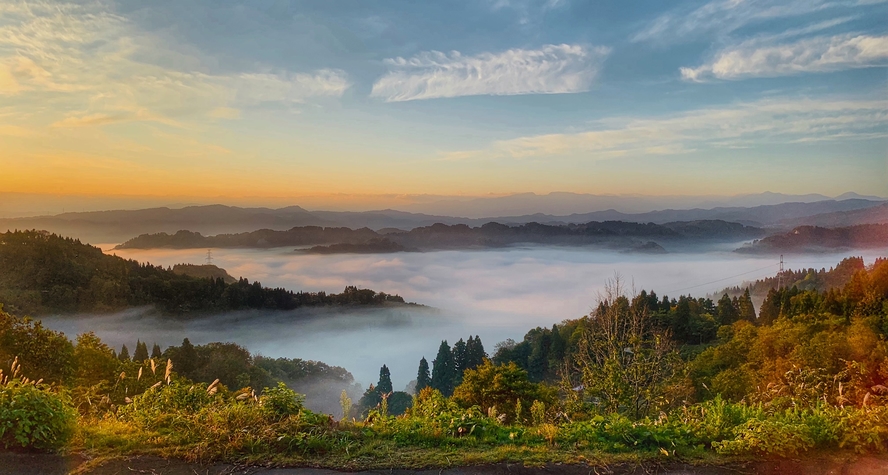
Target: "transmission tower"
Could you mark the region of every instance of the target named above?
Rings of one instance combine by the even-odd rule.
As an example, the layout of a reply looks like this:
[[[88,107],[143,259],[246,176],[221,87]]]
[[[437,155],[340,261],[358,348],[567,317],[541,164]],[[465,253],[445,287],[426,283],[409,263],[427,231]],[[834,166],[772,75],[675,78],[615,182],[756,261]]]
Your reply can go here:
[[[211,249],[208,249],[207,251],[206,262],[207,265],[212,265],[213,258],[212,256]]]
[[[778,290],[782,290],[783,277],[784,269],[784,259],[782,253],[780,256],[779,266],[778,277]]]

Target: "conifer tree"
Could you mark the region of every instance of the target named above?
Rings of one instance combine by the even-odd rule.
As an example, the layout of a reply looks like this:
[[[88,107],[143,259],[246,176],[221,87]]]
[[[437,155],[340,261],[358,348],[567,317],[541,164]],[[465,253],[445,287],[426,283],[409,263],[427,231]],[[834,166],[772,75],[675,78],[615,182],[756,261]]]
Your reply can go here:
[[[415,393],[418,394],[423,389],[427,387],[431,386],[431,378],[429,370],[429,366],[427,360],[423,357],[420,361],[418,371],[415,389]]]
[[[716,309],[716,314],[719,325],[730,325],[737,321],[738,316],[738,312],[731,298],[725,293],[718,301]]]
[[[133,361],[138,362],[146,361],[149,357],[146,343],[137,340],[137,343],[135,351],[133,355]]]
[[[468,342],[466,352],[467,352],[466,361],[467,359],[466,368],[469,369],[473,369],[483,364],[484,360],[487,356],[479,336],[476,335],[474,338],[470,337]]]
[[[449,397],[452,393],[453,389],[454,371],[452,353],[449,345],[445,339],[439,347],[438,353],[436,357],[433,361],[432,375],[431,380],[431,387],[438,390],[444,395]]]
[[[463,372],[467,366],[467,344],[461,337],[453,346],[451,350],[454,368],[453,373],[454,378],[453,387],[458,386],[462,381]]]
[[[548,355],[551,344],[551,335],[544,328],[533,341],[532,346],[531,353],[528,358],[528,372],[530,380],[538,383],[544,379],[548,370]]]
[[[565,356],[567,344],[561,334],[557,324],[553,324],[551,331],[551,343],[549,355],[549,363],[550,367],[556,367],[560,366]]]
[[[128,349],[126,345],[124,344],[118,356],[118,359],[123,362],[125,362],[130,361],[130,357]]]
[[[173,351],[173,366],[176,370],[176,372],[185,377],[191,378],[194,371],[197,367],[197,353],[194,347],[188,338],[184,338],[181,346]]]
[[[154,343],[151,354],[151,358],[161,358],[162,356],[162,352],[160,346],[156,343]]]
[[[738,302],[739,318],[754,323],[756,322],[756,313],[750,294],[749,288],[747,287]]]
[[[692,318],[689,298],[681,296],[672,315],[672,323],[671,327],[673,336],[678,342],[686,343],[691,340],[692,328]]]
[[[393,392],[393,387],[391,379],[390,371],[385,364],[380,368],[379,381],[376,387],[377,391],[381,394],[385,394]]]

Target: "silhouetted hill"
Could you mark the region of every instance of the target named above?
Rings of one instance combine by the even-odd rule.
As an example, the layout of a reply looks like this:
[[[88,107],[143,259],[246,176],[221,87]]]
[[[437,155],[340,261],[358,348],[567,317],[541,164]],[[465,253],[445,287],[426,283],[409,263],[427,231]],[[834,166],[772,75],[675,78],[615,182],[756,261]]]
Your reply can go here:
[[[787,233],[774,235],[755,241],[750,245],[737,249],[737,252],[752,253],[793,253],[827,251],[851,249],[888,248],[888,224],[868,224],[855,226],[838,228],[825,228],[813,226],[800,226]]]
[[[284,229],[296,226],[332,224],[296,206],[278,209],[258,208],[243,208],[220,205],[207,205],[172,209],[164,207],[139,210],[125,210],[67,213],[51,216],[24,218],[0,219],[0,231],[18,229],[43,229],[63,235],[75,236],[84,241],[93,243],[118,242],[132,236],[144,233],[171,232],[186,228],[205,233],[241,232],[261,228]]]
[[[736,241],[764,236],[762,229],[719,221],[699,221],[664,225],[606,221],[580,224],[558,225],[531,223],[510,226],[492,221],[476,228],[463,224],[450,225],[439,223],[406,231],[388,229],[384,234],[365,228],[354,230],[343,228],[298,227],[285,231],[261,230],[248,233],[207,236],[188,231],[180,231],[172,235],[164,233],[142,235],[118,245],[119,249],[150,248],[230,248],[234,247],[265,248],[288,246],[316,246],[308,251],[322,253],[345,252],[393,252],[409,250],[430,250],[504,247],[519,244],[582,246],[592,245],[621,250],[652,250],[664,243],[688,243],[704,241]]]
[[[220,279],[229,284],[237,282],[237,280],[229,274],[226,270],[211,264],[198,265],[192,264],[175,264],[171,271],[178,275],[184,275],[196,278]]]

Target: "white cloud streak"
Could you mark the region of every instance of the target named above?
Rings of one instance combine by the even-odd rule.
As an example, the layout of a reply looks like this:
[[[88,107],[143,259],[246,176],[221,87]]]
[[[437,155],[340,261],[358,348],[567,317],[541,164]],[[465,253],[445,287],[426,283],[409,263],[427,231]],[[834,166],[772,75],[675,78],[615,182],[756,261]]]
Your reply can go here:
[[[53,123],[60,126],[93,126],[128,120],[153,120],[171,123],[179,117],[194,115],[221,117],[212,111],[253,106],[271,102],[288,104],[300,103],[315,97],[340,97],[350,85],[344,72],[334,70],[294,73],[288,71],[211,74],[200,71],[176,70],[134,59],[138,57],[159,57],[178,54],[165,49],[163,39],[141,31],[125,18],[109,11],[100,3],[79,4],[65,3],[20,2],[16,3],[0,3],[0,96],[39,99],[42,109],[62,116]],[[233,112],[226,117],[237,117]]]
[[[372,89],[371,96],[391,102],[466,96],[572,93],[587,91],[597,75],[601,65],[610,52],[610,48],[562,44],[558,45],[548,45],[536,50],[514,49],[499,53],[484,53],[473,56],[465,56],[455,51],[449,54],[436,51],[422,53],[409,59],[399,57],[385,61],[393,69],[377,80]]]
[[[721,51],[710,61],[696,68],[680,68],[683,79],[693,81],[701,81],[708,78],[729,79],[738,79],[750,77],[772,77],[806,73],[823,72],[888,65],[888,36],[847,35],[829,37],[823,36],[804,39],[790,43],[771,45],[763,45],[756,41],[748,41]]]
[[[594,161],[624,156],[674,155],[705,149],[747,148],[767,144],[780,144],[819,141],[880,138],[888,137],[888,100],[805,100],[766,100],[718,109],[704,109],[663,118],[627,119],[610,119],[597,122],[591,130],[578,133],[536,135],[495,142],[485,149],[449,153],[443,157],[450,160],[547,158],[557,156],[583,156]]]
[[[847,9],[882,3],[888,0],[793,0],[777,3],[770,0],[716,0],[705,4],[689,12],[674,11],[661,15],[632,36],[631,41],[635,42],[650,41],[677,41],[708,33],[728,34],[745,26],[776,19],[801,16],[824,10],[839,8]]]

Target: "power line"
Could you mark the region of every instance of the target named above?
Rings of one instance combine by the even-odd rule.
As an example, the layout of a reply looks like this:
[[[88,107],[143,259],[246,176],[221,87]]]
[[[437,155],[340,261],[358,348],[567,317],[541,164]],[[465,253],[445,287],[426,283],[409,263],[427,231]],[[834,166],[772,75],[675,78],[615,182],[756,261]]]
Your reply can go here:
[[[712,284],[732,279],[756,272],[771,268],[780,264],[775,263],[764,267],[728,277],[687,287],[671,290],[663,293],[665,295],[671,293],[678,292]]]

